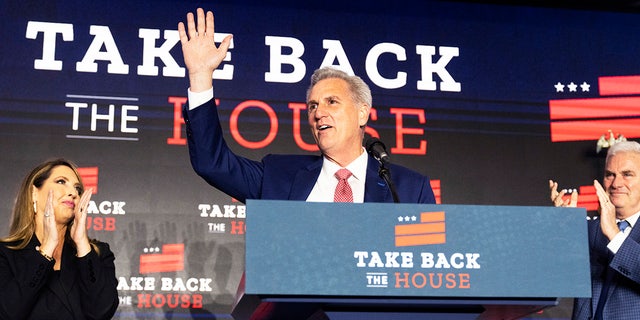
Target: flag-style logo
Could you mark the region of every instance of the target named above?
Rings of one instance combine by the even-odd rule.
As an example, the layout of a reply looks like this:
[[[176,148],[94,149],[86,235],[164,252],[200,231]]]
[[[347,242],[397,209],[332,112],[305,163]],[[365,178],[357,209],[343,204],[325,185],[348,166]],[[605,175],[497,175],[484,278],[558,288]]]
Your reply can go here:
[[[604,76],[598,78],[599,97],[593,98],[549,100],[550,130],[552,142],[581,141],[597,140],[602,134],[611,130],[618,132],[629,138],[636,138],[640,137],[640,96],[640,76]]]
[[[180,243],[181,244],[163,244],[160,252],[154,253],[146,253],[140,255],[140,261],[139,270],[140,274],[156,273],[161,272],[172,272],[184,270],[184,244]]]
[[[444,244],[446,241],[445,211],[439,211],[437,212],[421,212],[419,218],[419,223],[399,224],[395,226],[395,247],[428,245],[433,244]],[[415,221],[415,219],[407,219],[399,218],[399,220]]]
[[[596,211],[599,206],[599,202],[595,187],[592,185],[579,186],[577,207],[584,208],[588,211]],[[568,193],[563,196],[563,200],[567,201],[572,196]]]

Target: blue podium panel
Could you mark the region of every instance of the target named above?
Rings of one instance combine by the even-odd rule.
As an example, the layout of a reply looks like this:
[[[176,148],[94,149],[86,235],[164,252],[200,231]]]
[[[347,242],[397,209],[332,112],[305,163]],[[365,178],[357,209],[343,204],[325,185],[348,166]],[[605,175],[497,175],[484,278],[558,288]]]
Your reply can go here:
[[[502,206],[398,204],[376,203],[350,204],[285,201],[247,200],[246,264],[245,294],[296,296],[425,297],[525,298],[589,297],[591,293],[588,256],[586,218],[585,209],[573,208]]]

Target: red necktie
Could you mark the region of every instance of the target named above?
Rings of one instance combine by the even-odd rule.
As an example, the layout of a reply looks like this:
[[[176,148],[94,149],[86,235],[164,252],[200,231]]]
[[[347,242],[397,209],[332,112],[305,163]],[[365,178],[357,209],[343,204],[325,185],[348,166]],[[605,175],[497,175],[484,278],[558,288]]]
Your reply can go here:
[[[348,170],[343,168],[339,170],[335,173],[335,177],[339,180],[338,184],[337,184],[334,196],[334,202],[353,202],[353,195],[352,190],[347,180],[353,174]]]

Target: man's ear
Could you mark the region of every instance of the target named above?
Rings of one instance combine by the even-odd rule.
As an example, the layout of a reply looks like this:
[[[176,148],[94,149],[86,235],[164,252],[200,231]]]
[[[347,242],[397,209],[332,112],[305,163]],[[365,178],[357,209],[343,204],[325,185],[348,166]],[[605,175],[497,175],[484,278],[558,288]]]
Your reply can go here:
[[[359,118],[359,123],[360,127],[363,127],[367,124],[369,117],[371,107],[366,104],[361,104],[358,110]]]

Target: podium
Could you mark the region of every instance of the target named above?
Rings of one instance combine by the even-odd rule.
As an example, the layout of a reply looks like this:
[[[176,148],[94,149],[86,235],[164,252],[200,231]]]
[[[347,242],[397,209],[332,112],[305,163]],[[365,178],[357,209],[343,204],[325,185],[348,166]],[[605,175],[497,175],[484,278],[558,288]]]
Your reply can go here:
[[[247,200],[245,270],[231,314],[235,320],[298,319],[360,320],[449,319],[517,319],[558,304],[560,298],[591,297],[586,209],[520,206],[450,205],[374,203],[313,203],[297,201],[263,200]]]

